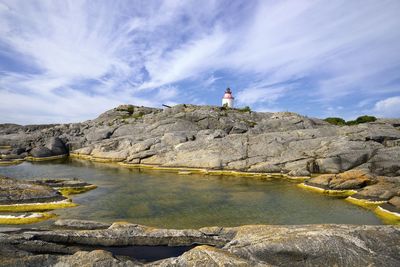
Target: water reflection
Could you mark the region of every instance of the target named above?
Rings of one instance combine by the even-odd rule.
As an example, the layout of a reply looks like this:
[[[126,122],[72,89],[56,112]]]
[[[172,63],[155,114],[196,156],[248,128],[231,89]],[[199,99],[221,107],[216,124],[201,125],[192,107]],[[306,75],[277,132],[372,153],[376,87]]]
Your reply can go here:
[[[162,171],[129,169],[112,165],[73,160],[68,160],[49,163],[32,163],[26,162],[16,166],[0,167],[0,174],[18,178],[63,177],[76,177],[97,185],[97,189],[73,197],[74,202],[79,203],[79,207],[53,211],[62,218],[88,219],[109,222],[120,220],[160,227],[177,228],[191,228],[216,225],[225,226],[234,226],[246,224],[301,224],[324,223],[377,224],[381,224],[380,220],[371,212],[350,204],[342,200],[298,189],[292,181],[276,179],[263,179],[222,176],[188,175],[179,175]]]

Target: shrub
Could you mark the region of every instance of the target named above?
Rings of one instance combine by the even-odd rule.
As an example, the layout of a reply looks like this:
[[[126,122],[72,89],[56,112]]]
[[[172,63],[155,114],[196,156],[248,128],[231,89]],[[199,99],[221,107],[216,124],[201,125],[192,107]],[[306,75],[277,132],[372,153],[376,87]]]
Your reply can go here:
[[[365,116],[361,116],[356,119],[357,124],[362,123],[373,122],[377,120],[377,118],[373,116],[363,115]]]
[[[358,117],[356,120],[351,120],[346,122],[344,119],[336,117],[329,117],[323,120],[325,121],[335,125],[339,125],[340,126],[345,125],[349,125],[349,126],[353,125],[357,125],[361,123],[364,123],[376,121],[376,117],[372,116],[371,116],[366,115]]]
[[[245,106],[244,108],[239,108],[238,111],[243,112],[251,112],[251,110],[249,106]]]
[[[344,119],[337,117],[329,117],[323,120],[325,121],[332,124],[337,125],[346,125],[346,121]]]

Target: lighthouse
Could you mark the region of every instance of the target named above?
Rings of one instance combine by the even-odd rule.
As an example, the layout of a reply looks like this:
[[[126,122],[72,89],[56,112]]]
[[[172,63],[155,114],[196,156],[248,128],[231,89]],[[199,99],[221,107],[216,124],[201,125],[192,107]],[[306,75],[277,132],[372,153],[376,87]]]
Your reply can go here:
[[[234,97],[232,95],[231,89],[228,87],[226,90],[224,95],[222,99],[222,106],[226,106],[230,108],[233,108],[234,104]]]

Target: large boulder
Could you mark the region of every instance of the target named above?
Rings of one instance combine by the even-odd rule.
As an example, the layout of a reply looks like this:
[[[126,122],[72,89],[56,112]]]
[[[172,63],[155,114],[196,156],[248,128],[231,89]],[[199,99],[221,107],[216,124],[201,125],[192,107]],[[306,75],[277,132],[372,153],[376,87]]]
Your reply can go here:
[[[34,147],[30,152],[30,154],[34,157],[40,158],[43,157],[47,157],[54,156],[53,152],[48,148],[46,147]]]
[[[30,149],[30,154],[34,157],[40,158],[44,157],[48,157],[68,154],[68,150],[62,140],[57,137],[51,137],[48,141],[45,146],[40,146],[34,147],[31,151]]]
[[[57,137],[53,137],[47,142],[46,147],[51,151],[53,155],[63,155],[68,154],[68,150],[62,140]]]

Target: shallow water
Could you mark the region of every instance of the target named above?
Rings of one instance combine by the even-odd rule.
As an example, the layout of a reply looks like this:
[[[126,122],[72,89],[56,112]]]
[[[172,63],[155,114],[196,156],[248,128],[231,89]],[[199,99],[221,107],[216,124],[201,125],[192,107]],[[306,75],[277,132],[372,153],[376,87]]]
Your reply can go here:
[[[57,162],[35,163],[26,162],[15,166],[0,167],[0,174],[21,179],[50,177],[54,178],[75,177],[97,185],[97,189],[78,195],[72,196],[73,201],[81,205],[77,207],[52,211],[61,218],[68,218],[94,220],[109,222],[121,220],[158,227],[171,228],[194,228],[206,226],[235,226],[247,224],[305,224],[328,223],[357,224],[383,224],[372,212],[339,199],[298,188],[295,182],[284,179],[267,179],[226,176],[184,175],[162,171],[131,169],[110,165],[77,160],[66,160]]]

